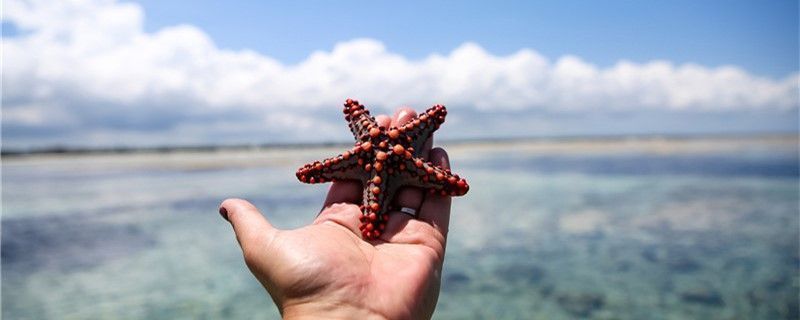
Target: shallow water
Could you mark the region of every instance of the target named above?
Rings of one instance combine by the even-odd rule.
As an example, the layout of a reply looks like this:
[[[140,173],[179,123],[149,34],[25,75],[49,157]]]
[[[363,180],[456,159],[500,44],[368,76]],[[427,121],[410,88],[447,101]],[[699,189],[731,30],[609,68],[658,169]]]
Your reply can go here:
[[[458,145],[449,147],[454,170],[469,179],[472,188],[468,196],[455,199],[437,319],[593,318],[598,319],[792,319],[798,317],[798,227],[798,158],[796,137],[775,139],[650,141],[544,142]],[[2,175],[2,317],[8,319],[97,319],[101,318],[192,319],[266,319],[280,317],[269,298],[244,265],[229,226],[215,212],[220,201],[233,195],[251,200],[280,228],[293,228],[309,222],[320,205],[327,187],[302,185],[294,180],[294,169],[302,163],[333,154],[337,149],[263,150],[200,154],[53,156],[3,158]]]

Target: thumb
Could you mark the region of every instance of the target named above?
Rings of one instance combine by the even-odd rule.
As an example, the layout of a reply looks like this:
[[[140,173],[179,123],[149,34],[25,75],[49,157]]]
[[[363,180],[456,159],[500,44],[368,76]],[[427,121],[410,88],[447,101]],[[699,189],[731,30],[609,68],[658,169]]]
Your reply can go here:
[[[232,198],[226,200],[221,203],[219,211],[222,216],[231,223],[238,241],[246,259],[252,256],[253,251],[263,250],[264,247],[275,234],[276,230],[264,217],[255,206],[246,200]]]

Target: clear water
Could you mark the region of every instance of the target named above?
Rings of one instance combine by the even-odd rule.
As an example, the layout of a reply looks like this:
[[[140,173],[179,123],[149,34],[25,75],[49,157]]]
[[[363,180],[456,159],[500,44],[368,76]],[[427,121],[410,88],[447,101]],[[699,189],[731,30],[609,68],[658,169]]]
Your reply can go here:
[[[451,146],[453,169],[469,179],[472,188],[467,197],[455,199],[437,319],[574,319],[797,319],[800,257],[798,253],[798,158],[796,137],[777,140],[711,141],[634,142],[570,142]],[[302,163],[335,153],[337,149],[246,151],[228,153],[4,158],[2,170],[2,316],[6,319],[279,319],[275,306],[244,265],[230,227],[217,215],[220,200],[234,195],[252,200],[278,227],[293,228],[309,222],[321,204],[327,186],[307,186],[295,181],[293,170]]]

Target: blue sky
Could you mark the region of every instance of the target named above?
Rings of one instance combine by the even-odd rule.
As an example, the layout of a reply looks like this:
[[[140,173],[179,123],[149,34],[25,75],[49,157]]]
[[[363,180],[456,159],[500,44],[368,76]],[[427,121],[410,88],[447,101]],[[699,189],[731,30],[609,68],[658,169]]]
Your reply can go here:
[[[320,1],[286,2],[151,1],[91,0],[77,1],[9,0],[3,1],[3,91],[2,138],[4,148],[33,148],[56,145],[81,146],[125,146],[344,141],[351,139],[339,112],[344,98],[355,97],[377,112],[389,112],[403,104],[420,110],[435,103],[446,104],[450,111],[445,129],[436,135],[445,139],[532,136],[798,132],[798,1],[737,1],[475,2],[336,2]]]
[[[573,54],[600,66],[609,66],[621,59],[643,62],[660,59],[681,63],[692,62],[708,66],[737,65],[754,74],[777,77],[785,76],[798,71],[798,1],[439,1],[405,1],[401,3],[384,1],[255,1],[233,4],[226,2],[203,0],[199,1],[140,1],[147,14],[145,29],[152,32],[167,26],[185,23],[197,25],[207,32],[220,47],[235,49],[254,49],[288,63],[297,63],[314,51],[330,48],[342,40],[358,38],[372,38],[381,40],[389,50],[418,60],[432,53],[447,53],[467,41],[476,42],[493,54],[508,55],[522,48],[532,48],[549,57]]]

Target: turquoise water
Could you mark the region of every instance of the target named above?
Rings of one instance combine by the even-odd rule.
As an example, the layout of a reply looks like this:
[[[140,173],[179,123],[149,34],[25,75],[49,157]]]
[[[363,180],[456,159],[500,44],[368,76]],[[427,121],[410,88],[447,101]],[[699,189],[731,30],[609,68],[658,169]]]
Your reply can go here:
[[[468,178],[472,187],[467,197],[455,199],[437,319],[577,319],[798,319],[799,258],[798,237],[798,162],[796,138],[714,141],[567,142],[460,145],[449,147],[455,171]],[[327,186],[307,186],[294,181],[294,169],[302,163],[335,153],[336,149],[244,151],[202,154],[116,155],[4,158],[2,170],[2,316],[6,319],[268,319],[280,317],[269,298],[245,267],[230,228],[216,213],[220,200],[234,195],[252,200],[277,227],[292,228],[309,222],[320,207]]]

